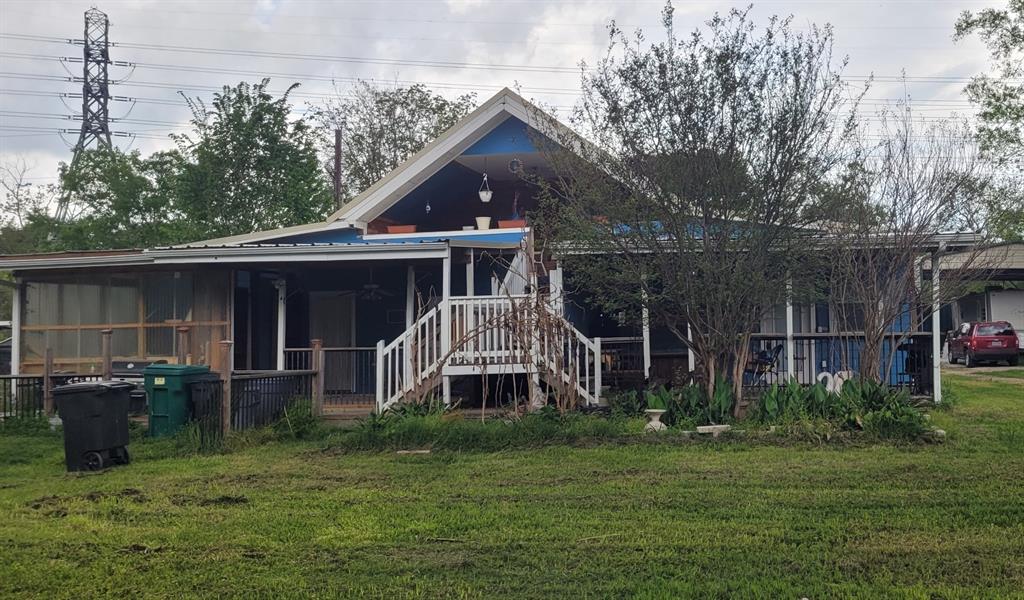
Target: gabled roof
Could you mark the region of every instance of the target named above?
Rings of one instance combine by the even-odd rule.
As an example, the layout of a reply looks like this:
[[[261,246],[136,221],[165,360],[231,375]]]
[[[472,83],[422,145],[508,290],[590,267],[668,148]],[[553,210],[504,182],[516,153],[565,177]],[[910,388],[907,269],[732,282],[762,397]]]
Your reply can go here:
[[[560,137],[573,132],[552,117],[508,88],[504,88],[365,191],[361,193],[324,221],[197,242],[193,244],[226,245],[265,242],[284,237],[333,229],[356,228],[364,229],[367,223],[376,218],[511,116],[542,132],[556,128]]]
[[[462,153],[511,116],[537,129],[547,126],[538,123],[538,115],[543,114],[540,109],[508,88],[504,88],[499,92],[372,186],[361,193],[327,219],[328,222],[340,220],[362,225],[378,217],[399,200]],[[552,116],[546,115],[545,121],[555,122]]]

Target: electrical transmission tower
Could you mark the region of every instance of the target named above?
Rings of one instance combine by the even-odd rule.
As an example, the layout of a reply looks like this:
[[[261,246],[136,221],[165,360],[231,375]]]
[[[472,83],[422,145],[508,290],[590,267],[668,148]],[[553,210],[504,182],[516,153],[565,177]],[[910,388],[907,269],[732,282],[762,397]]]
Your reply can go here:
[[[108,103],[110,98],[108,74],[109,56],[109,24],[107,15],[96,8],[84,12],[83,66],[82,87],[82,123],[79,138],[74,148],[73,163],[80,152],[94,142],[101,147],[109,148],[111,144],[111,135],[108,124],[109,120]]]
[[[72,41],[83,46],[83,76],[74,80],[82,82],[82,113],[80,117],[82,122],[78,140],[73,149],[71,168],[75,166],[82,152],[95,142],[96,147],[111,148],[111,133],[109,127],[109,115],[108,104],[110,99],[108,69],[110,63],[109,52],[109,22],[106,14],[94,7],[84,12],[84,39]],[[55,215],[58,222],[67,220],[70,205],[70,194],[65,190],[59,198]]]

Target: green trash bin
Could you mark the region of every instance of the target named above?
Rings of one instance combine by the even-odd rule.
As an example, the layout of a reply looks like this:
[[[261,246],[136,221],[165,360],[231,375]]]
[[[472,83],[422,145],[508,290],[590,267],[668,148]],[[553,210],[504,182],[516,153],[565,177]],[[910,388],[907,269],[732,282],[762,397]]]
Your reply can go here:
[[[191,404],[190,391],[190,383],[210,373],[209,366],[188,365],[154,364],[145,368],[143,372],[148,404],[149,424],[149,435],[155,437],[174,435],[189,421]]]

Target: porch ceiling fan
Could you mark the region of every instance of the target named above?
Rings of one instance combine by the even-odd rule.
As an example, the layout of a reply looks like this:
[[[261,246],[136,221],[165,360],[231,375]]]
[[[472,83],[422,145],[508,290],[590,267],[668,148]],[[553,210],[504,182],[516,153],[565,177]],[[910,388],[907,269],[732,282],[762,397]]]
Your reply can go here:
[[[371,267],[369,271],[369,281],[362,285],[361,289],[348,291],[345,293],[356,295],[361,299],[373,301],[381,300],[386,297],[394,297],[394,293],[384,289],[378,284],[373,282],[373,268]]]

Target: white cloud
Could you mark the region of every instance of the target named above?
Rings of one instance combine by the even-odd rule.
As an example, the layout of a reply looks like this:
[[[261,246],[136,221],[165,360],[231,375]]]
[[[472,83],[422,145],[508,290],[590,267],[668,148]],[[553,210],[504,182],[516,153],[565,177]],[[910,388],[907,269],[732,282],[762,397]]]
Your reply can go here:
[[[526,95],[558,107],[573,103],[574,95],[554,92],[578,87],[578,74],[407,64],[411,61],[575,67],[582,59],[592,62],[602,54],[607,41],[606,23],[613,18],[627,31],[643,26],[649,38],[660,39],[661,2],[585,0],[397,0],[393,2],[336,2],[268,0],[227,0],[216,2],[132,0],[99,3],[111,18],[111,39],[116,42],[244,51],[236,56],[114,46],[111,58],[141,63],[127,80],[111,88],[114,94],[142,99],[124,121],[111,124],[115,130],[162,136],[186,122],[189,115],[177,91],[209,98],[221,85],[259,79],[261,73],[285,73],[291,76],[273,76],[274,90],[300,80],[295,99],[298,109],[333,90],[330,80],[309,80],[302,77],[396,79],[446,84],[437,91],[452,96],[474,90],[481,101],[501,86],[521,84]],[[772,13],[792,14],[796,26],[834,22],[838,52],[850,55],[849,74],[897,75],[904,69],[913,77],[940,75],[946,80],[909,82],[907,92],[939,116],[949,109],[965,110],[961,78],[973,75],[986,64],[984,49],[973,39],[955,45],[950,38],[958,7],[948,3],[906,3],[804,2],[758,4],[751,13],[760,23]],[[70,110],[56,94],[77,91],[59,61],[1,56],[3,71],[58,79],[0,77],[0,127],[77,128],[78,123],[59,118],[77,108],[78,100],[67,100]],[[38,36],[81,38],[82,15],[96,0],[53,1],[7,0],[0,2],[0,31]],[[0,130],[0,155],[31,155],[38,163],[34,177],[53,177],[57,162],[70,158],[70,150],[56,133],[36,134],[24,129]],[[80,55],[80,46],[0,38],[0,52],[50,57]],[[676,2],[676,30],[682,33],[701,26],[715,10],[726,11],[732,4],[721,2]],[[355,62],[244,55],[246,51],[398,60],[406,64],[379,65]],[[892,98],[904,95],[903,84],[878,84],[870,97]],[[167,139],[137,139],[132,146],[147,152],[172,146]],[[130,103],[112,102],[110,115],[124,118]],[[111,68],[112,78],[127,77],[129,69]],[[9,113],[35,113],[48,116],[13,115]]]

